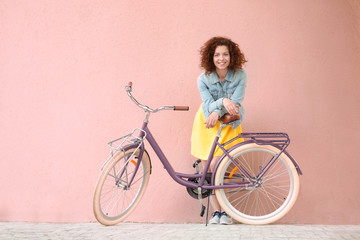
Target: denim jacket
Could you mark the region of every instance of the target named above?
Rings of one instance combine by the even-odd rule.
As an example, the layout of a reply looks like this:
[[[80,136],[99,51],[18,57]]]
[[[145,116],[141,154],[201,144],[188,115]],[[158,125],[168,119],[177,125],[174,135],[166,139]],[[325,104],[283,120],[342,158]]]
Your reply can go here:
[[[197,82],[201,97],[203,102],[202,106],[205,118],[207,119],[210,114],[215,111],[221,117],[227,112],[223,104],[223,98],[228,98],[241,107],[239,109],[240,116],[240,120],[235,121],[232,125],[233,129],[239,126],[243,119],[244,114],[244,110],[241,104],[244,98],[247,79],[247,75],[245,71],[240,69],[235,72],[228,70],[227,74],[224,80],[220,83],[217,73],[213,71],[209,76],[204,73],[200,75]]]

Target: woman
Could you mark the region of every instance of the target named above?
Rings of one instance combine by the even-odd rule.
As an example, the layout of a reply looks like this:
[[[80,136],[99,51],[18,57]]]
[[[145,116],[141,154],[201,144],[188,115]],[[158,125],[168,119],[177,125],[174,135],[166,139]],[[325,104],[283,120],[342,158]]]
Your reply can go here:
[[[204,166],[207,159],[214,139],[220,125],[218,119],[226,113],[233,115],[240,114],[240,119],[233,123],[232,126],[227,126],[222,130],[221,135],[220,142],[224,143],[242,132],[240,124],[243,118],[244,112],[243,108],[241,104],[244,98],[247,77],[246,73],[243,69],[243,65],[247,61],[236,43],[227,38],[221,37],[214,37],[207,41],[200,49],[201,59],[201,66],[205,71],[199,77],[197,81],[200,94],[202,99],[202,103],[195,117],[194,122],[191,140],[191,154],[202,160]],[[215,198],[211,198],[211,204],[215,211],[212,215],[209,224],[232,224],[232,219],[224,212],[222,212],[219,204]],[[217,148],[214,155],[210,169],[212,171],[217,161],[223,152],[220,148]],[[243,140],[239,140],[228,146],[232,146]]]

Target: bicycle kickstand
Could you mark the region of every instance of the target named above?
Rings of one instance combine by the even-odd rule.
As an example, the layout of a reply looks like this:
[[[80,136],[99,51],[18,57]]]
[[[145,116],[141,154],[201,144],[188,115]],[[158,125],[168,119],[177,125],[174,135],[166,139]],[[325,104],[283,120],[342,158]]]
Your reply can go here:
[[[200,216],[203,217],[204,213],[206,208],[203,204],[202,192],[201,187],[198,187],[198,198],[200,201],[201,211]]]
[[[206,211],[206,227],[208,224],[208,218],[209,210],[210,198],[212,194],[211,195],[211,190],[208,194],[207,208]]]

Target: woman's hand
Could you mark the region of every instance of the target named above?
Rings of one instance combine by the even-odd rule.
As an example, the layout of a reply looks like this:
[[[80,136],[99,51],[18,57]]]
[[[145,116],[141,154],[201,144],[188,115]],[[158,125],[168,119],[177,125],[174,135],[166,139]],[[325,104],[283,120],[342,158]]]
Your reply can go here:
[[[238,110],[239,106],[237,105],[231,100],[227,98],[223,98],[223,105],[229,114],[234,115],[238,114]]]
[[[216,112],[212,112],[208,117],[205,123],[206,124],[206,128],[212,128],[216,125],[219,118],[219,114]]]

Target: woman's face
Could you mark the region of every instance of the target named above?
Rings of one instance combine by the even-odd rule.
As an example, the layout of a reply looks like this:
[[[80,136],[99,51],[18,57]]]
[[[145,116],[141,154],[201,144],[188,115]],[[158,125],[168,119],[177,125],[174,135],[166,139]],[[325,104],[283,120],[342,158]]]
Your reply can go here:
[[[228,67],[230,63],[230,55],[227,46],[217,46],[214,53],[213,60],[216,70],[226,70]]]

